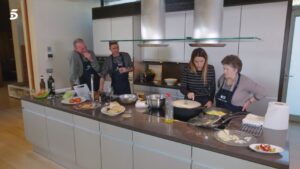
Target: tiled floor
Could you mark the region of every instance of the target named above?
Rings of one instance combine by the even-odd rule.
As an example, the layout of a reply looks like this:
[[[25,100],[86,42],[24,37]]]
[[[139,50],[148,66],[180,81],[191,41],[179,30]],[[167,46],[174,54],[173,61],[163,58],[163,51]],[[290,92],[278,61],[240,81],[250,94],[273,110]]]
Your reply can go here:
[[[7,88],[0,88],[0,169],[63,169],[63,168],[51,161],[46,159],[39,155],[33,152],[30,144],[25,140],[23,126],[22,116],[20,104],[19,100],[8,97]],[[300,124],[295,123],[291,123],[289,130],[290,157],[290,169],[300,169],[300,159],[299,161],[300,153]]]

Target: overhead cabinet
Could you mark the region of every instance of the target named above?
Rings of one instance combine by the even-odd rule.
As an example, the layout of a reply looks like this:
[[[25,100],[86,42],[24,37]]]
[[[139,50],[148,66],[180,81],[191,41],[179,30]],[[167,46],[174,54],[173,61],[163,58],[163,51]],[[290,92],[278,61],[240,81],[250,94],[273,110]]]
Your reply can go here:
[[[96,55],[101,56],[109,56],[111,53],[109,49],[109,43],[107,42],[100,42],[103,40],[129,40],[133,39],[133,17],[131,16],[127,16],[129,17],[125,17],[109,18],[93,20],[93,26],[94,50]],[[127,52],[132,58],[133,54],[133,42],[119,42],[120,50],[121,51]]]

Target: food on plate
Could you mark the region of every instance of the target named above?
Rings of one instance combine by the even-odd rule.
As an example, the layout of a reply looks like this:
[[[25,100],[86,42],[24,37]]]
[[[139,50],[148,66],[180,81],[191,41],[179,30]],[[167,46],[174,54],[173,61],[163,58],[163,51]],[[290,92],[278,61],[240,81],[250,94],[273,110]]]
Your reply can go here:
[[[221,111],[212,110],[207,112],[206,113],[206,114],[210,115],[223,116],[227,114]]]
[[[115,114],[116,113],[120,113],[124,111],[124,107],[122,106],[117,102],[112,102],[108,105],[110,106],[107,106],[107,113]]]
[[[70,90],[69,90],[65,92],[63,96],[63,99],[67,99],[73,97],[74,93],[74,91]]]
[[[34,98],[41,99],[46,98],[49,94],[49,92],[44,90],[42,90],[34,94],[33,95]]]
[[[258,144],[260,145],[256,145],[255,148],[257,150],[263,151],[266,152],[272,152],[270,153],[276,152],[276,148],[271,146],[272,145],[266,144]]]
[[[81,103],[81,101],[82,101],[80,97],[73,97],[75,98],[70,98],[69,101],[69,103],[74,104]]]
[[[225,128],[225,130],[218,132],[218,137],[224,141],[227,142],[233,142],[239,144],[244,144],[248,143],[251,139],[251,137],[242,137],[238,135],[234,134],[232,134],[227,130]]]

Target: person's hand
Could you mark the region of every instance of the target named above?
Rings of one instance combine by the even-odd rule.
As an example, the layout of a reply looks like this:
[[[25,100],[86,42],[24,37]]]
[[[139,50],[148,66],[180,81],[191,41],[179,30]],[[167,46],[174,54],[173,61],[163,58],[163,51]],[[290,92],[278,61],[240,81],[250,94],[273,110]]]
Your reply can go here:
[[[212,107],[213,104],[212,101],[208,101],[204,106],[204,107],[208,108]]]
[[[118,69],[121,74],[124,73],[128,72],[128,69],[124,67],[122,67]]]
[[[88,52],[84,52],[83,55],[88,61],[92,62],[93,60],[91,54]]]
[[[195,99],[195,94],[193,92],[189,92],[187,95],[187,98],[193,100]]]
[[[242,110],[243,111],[247,111],[249,107],[252,103],[251,100],[247,100],[244,104]]]

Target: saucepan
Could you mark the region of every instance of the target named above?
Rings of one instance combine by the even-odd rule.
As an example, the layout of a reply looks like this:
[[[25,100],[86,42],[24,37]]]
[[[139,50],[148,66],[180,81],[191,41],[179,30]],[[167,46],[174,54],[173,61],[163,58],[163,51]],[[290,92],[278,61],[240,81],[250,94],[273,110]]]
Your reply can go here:
[[[189,100],[177,100],[173,102],[174,112],[174,118],[183,121],[187,121],[192,118],[199,115],[202,111],[202,108],[200,103],[195,101]]]
[[[165,96],[161,94],[153,94],[146,96],[146,100],[147,104],[149,107],[150,108],[159,109],[163,108],[163,107],[165,104]]]

